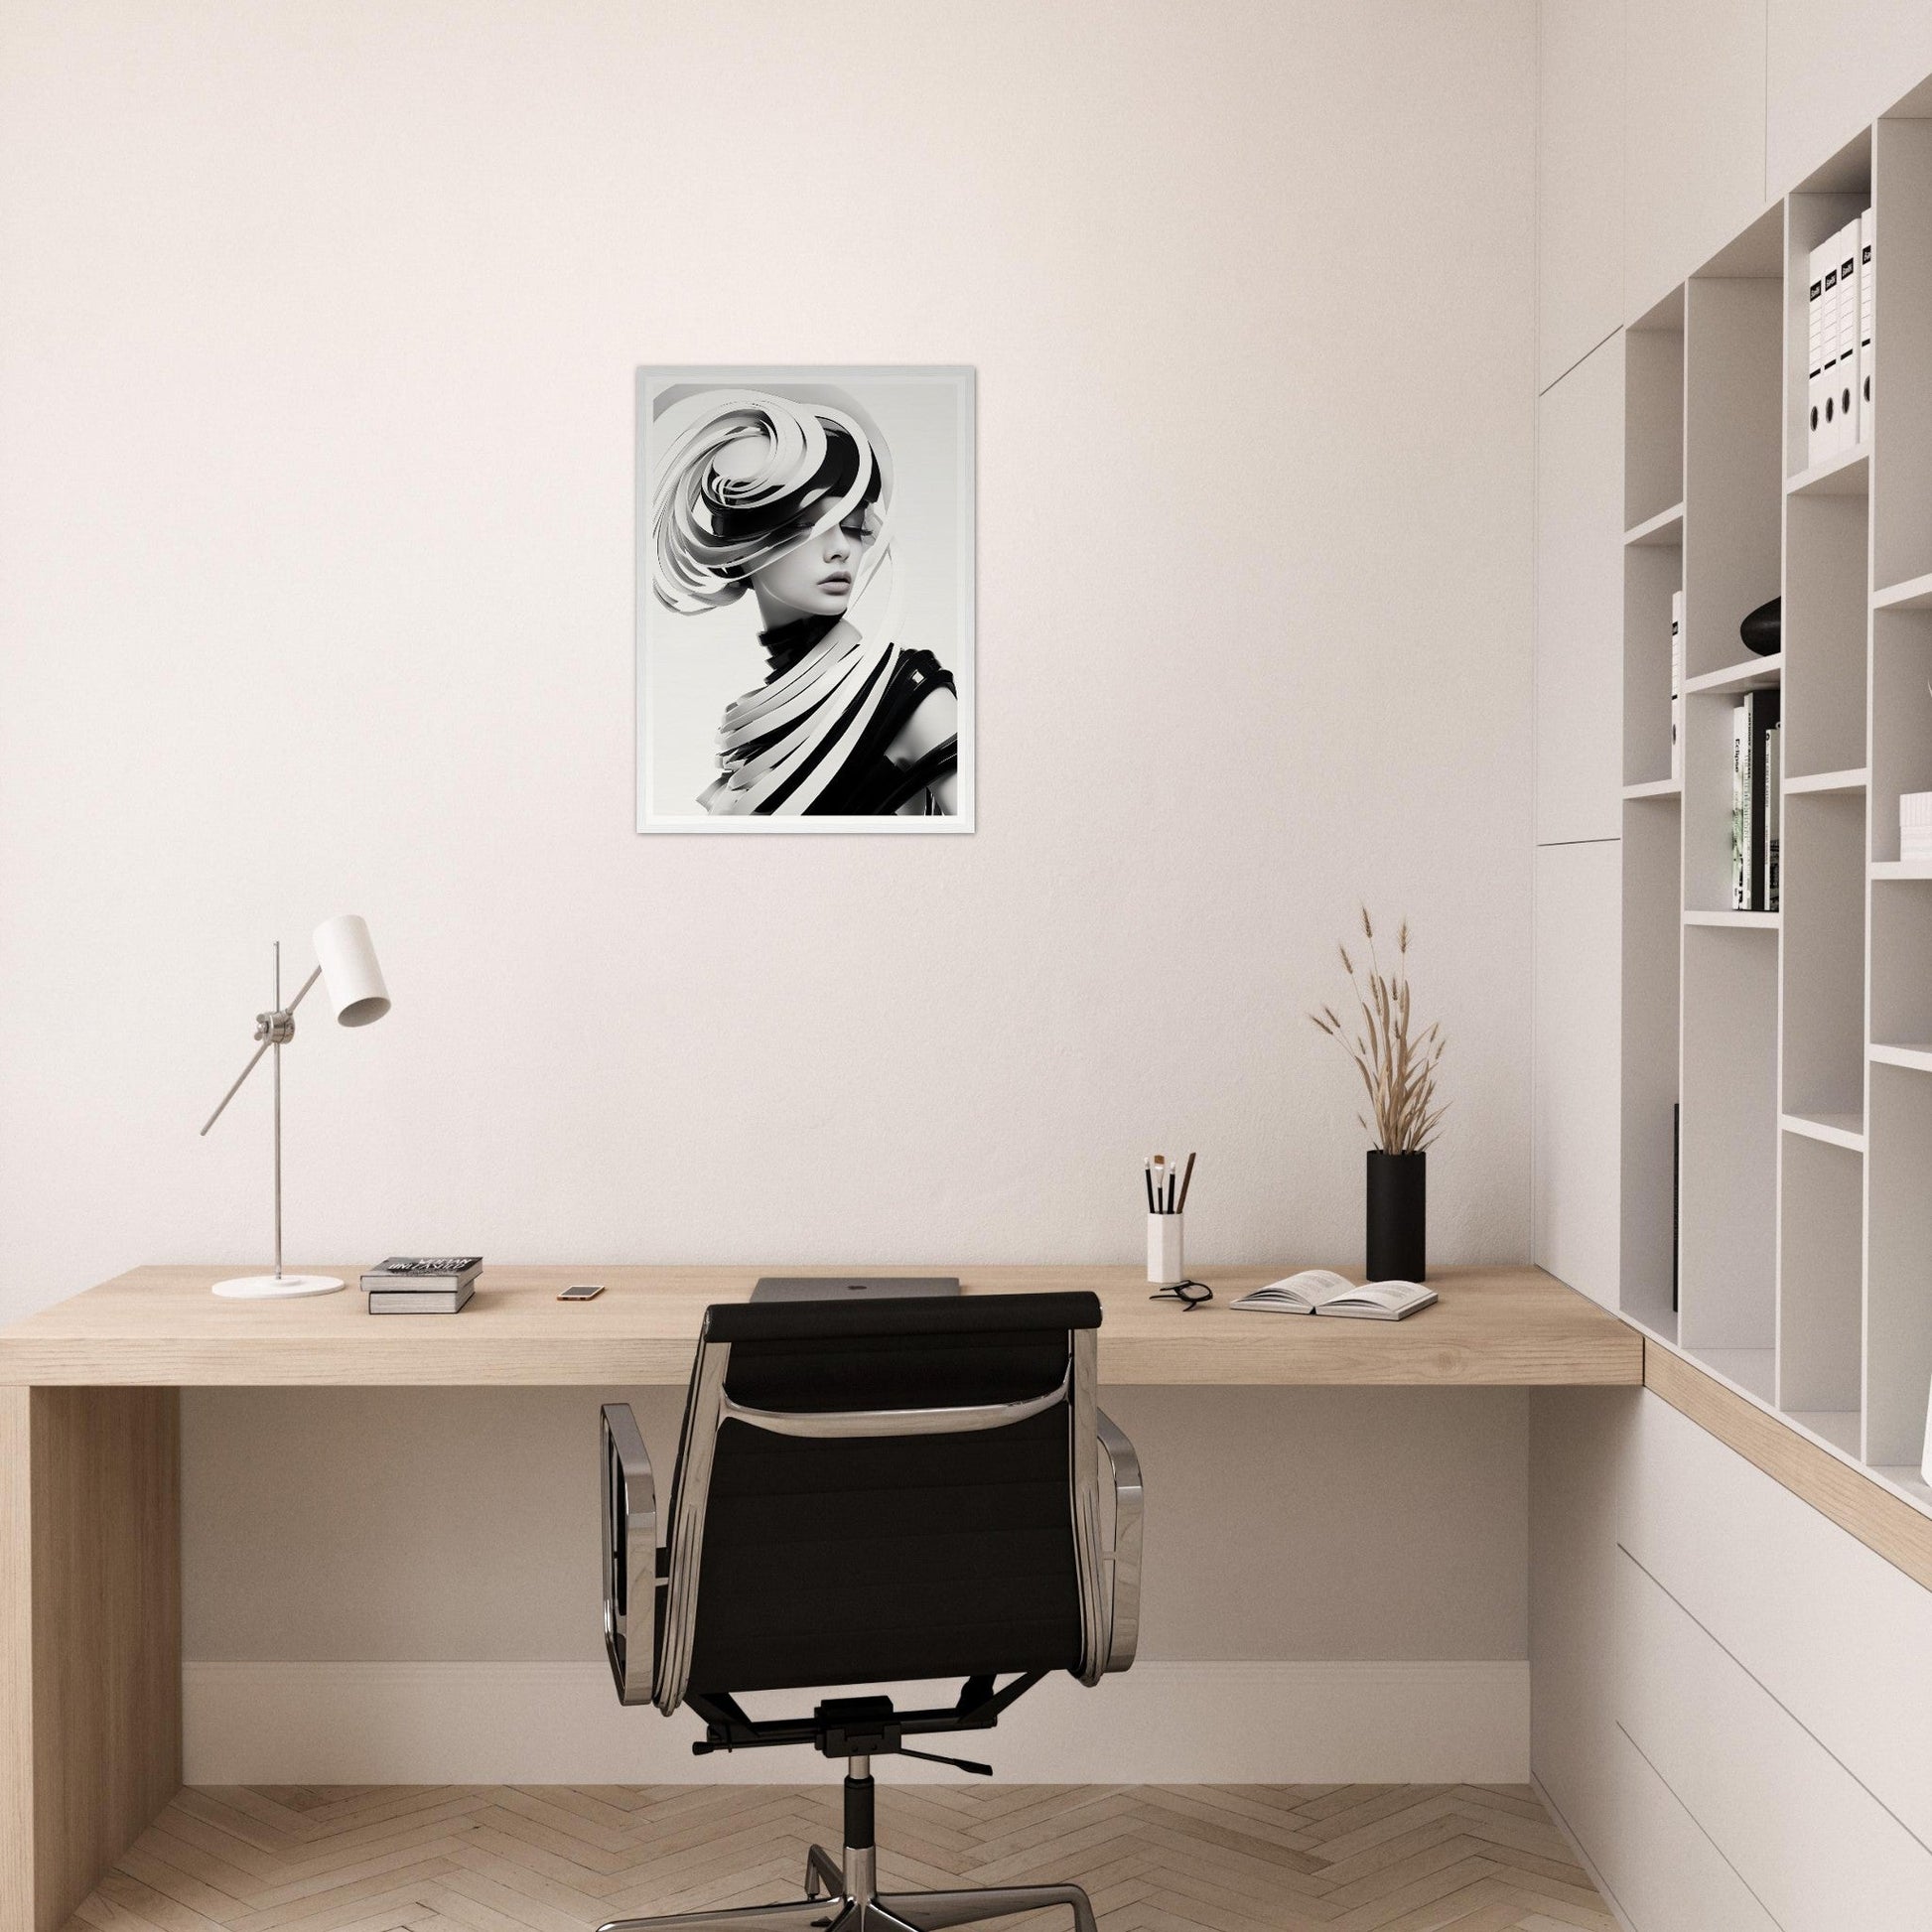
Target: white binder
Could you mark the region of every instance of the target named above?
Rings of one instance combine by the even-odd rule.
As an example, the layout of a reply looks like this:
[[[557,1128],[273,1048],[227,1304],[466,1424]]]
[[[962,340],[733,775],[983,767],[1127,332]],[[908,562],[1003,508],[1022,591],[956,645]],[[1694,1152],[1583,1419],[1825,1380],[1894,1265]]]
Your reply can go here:
[[[1838,386],[1837,360],[1840,324],[1839,273],[1839,234],[1835,233],[1822,244],[1823,264],[1823,335],[1822,357],[1823,382],[1819,457],[1831,458],[1839,449],[1837,396]]]
[[[1810,250],[1808,269],[1807,429],[1806,468],[1818,464],[1826,453],[1825,395],[1826,324],[1827,308],[1823,290],[1832,245],[1824,242]]]
[[[1874,268],[1874,211],[1868,207],[1860,216],[1859,278],[1861,322],[1858,363],[1858,428],[1860,443],[1868,442],[1871,432],[1871,409],[1873,349],[1873,316],[1875,297]]]
[[[1838,421],[1837,450],[1847,453],[1856,446],[1859,435],[1858,402],[1859,391],[1858,354],[1860,324],[1859,286],[1860,224],[1856,217],[1842,228],[1838,237],[1838,290],[1840,299],[1835,391]]]

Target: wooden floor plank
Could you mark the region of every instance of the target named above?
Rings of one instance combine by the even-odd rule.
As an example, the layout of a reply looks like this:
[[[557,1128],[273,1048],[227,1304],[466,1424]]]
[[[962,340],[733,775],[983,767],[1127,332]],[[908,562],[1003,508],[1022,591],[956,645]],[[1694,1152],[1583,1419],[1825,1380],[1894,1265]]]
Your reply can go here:
[[[820,1786],[216,1787],[184,1789],[70,1919],[68,1932],[587,1932],[610,1919],[776,1902],[801,1896],[807,1845],[839,1841],[837,1787]],[[1532,1791],[1522,1786],[1288,1786],[1037,1787],[925,1784],[880,1790],[881,1888],[906,1890],[1071,1881],[1087,1887],[1105,1932],[1604,1932],[1615,1923]],[[1001,1932],[1064,1932],[1064,1911],[1006,1921]]]

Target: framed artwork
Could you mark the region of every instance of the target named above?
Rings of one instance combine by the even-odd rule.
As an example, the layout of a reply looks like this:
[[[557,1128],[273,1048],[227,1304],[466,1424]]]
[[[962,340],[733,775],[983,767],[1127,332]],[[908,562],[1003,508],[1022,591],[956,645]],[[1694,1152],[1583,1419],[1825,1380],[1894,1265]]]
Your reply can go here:
[[[971,832],[974,828],[974,374],[968,367],[650,367],[637,371],[636,647],[637,830],[644,833]]]

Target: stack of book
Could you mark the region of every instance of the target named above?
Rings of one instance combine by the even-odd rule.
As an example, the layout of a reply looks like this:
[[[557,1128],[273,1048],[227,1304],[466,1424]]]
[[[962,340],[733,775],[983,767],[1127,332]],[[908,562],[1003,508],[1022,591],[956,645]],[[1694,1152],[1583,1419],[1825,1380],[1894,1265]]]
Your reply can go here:
[[[1780,792],[1780,692],[1775,688],[1748,691],[1733,710],[1730,832],[1730,903],[1734,910],[1775,911],[1779,909]]]
[[[473,1297],[475,1281],[483,1265],[482,1257],[389,1257],[361,1275],[360,1284],[365,1294],[368,1313],[456,1313]]]

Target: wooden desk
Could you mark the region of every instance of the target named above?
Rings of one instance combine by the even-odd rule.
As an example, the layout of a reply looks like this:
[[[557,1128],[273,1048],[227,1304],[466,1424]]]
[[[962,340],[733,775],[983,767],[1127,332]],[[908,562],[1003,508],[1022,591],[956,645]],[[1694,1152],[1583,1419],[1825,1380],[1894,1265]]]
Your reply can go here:
[[[282,1303],[219,1302],[207,1292],[230,1268],[143,1267],[0,1331],[0,1932],[53,1932],[179,1788],[181,1759],[179,1388],[217,1385],[682,1385],[705,1305],[746,1297],[759,1273],[820,1272],[777,1263],[765,1268],[581,1266],[485,1269],[473,1304],[458,1317],[368,1317],[357,1292]],[[1432,1278],[1441,1304],[1402,1323],[1232,1314],[1226,1303],[1286,1267],[1209,1269],[1219,1300],[1193,1312],[1151,1301],[1137,1268],[1028,1267],[958,1269],[969,1292],[1091,1288],[1106,1307],[1098,1362],[1103,1384],[1515,1386],[1641,1384],[1644,1358],[1639,1334],[1549,1276],[1529,1268],[1444,1270]],[[608,1283],[604,1297],[576,1306],[554,1300],[561,1286],[583,1278]]]
[[[581,1266],[485,1268],[472,1304],[456,1318],[369,1317],[356,1291],[291,1302],[228,1302],[211,1297],[208,1286],[231,1270],[203,1266],[142,1267],[0,1331],[0,1385],[683,1385],[704,1307],[746,1298],[759,1273],[820,1272],[782,1263],[762,1268]],[[1285,1272],[1281,1267],[1210,1269],[1218,1300],[1188,1313],[1173,1303],[1151,1302],[1142,1271],[1131,1267],[1014,1266],[962,1269],[955,1264],[930,1271],[960,1274],[968,1293],[1091,1289],[1105,1304],[1098,1355],[1103,1383],[1124,1384],[1308,1385],[1568,1385],[1641,1382],[1641,1337],[1587,1299],[1536,1268],[1445,1269],[1432,1276],[1440,1304],[1401,1323],[1242,1314],[1228,1310],[1233,1298]],[[557,1303],[557,1292],[574,1279],[606,1282],[604,1296],[579,1306]],[[325,1271],[355,1281],[358,1269],[336,1264]]]

